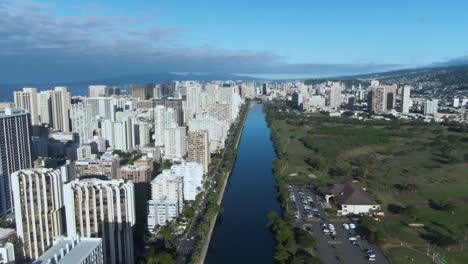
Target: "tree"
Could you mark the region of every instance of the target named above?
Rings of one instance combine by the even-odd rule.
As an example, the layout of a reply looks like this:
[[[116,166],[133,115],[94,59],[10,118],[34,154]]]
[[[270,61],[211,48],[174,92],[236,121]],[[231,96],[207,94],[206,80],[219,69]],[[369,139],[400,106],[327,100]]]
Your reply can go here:
[[[303,248],[311,248],[315,246],[316,242],[314,238],[307,232],[302,230],[301,229],[298,233],[297,240],[299,245]]]
[[[360,225],[364,228],[365,228],[370,232],[375,232],[377,229],[377,223],[372,217],[368,216],[362,216],[360,219]]]
[[[186,218],[191,219],[195,216],[195,212],[193,208],[189,207],[184,207],[183,212],[183,214]]]
[[[384,244],[388,241],[388,238],[386,234],[380,229],[378,229],[375,234],[376,234],[376,241],[374,243],[380,246]]]
[[[176,243],[176,239],[174,234],[171,228],[167,227],[168,226],[164,226],[160,228],[159,235],[164,242],[164,245],[166,249],[171,250],[171,251],[175,249]]]
[[[145,263],[148,264],[174,264],[176,263],[175,259],[173,255],[165,251],[157,251],[159,252],[154,251],[150,251],[145,258],[146,259]]]
[[[402,214],[405,215],[415,217],[417,215],[418,211],[418,209],[416,207],[412,206],[408,206],[402,210]]]
[[[276,252],[274,256],[274,260],[275,259],[277,263],[282,264],[286,263],[290,256],[285,247],[280,244],[276,248]]]
[[[15,263],[20,264],[26,263],[25,262],[25,258],[23,252],[23,243],[21,239],[19,238],[15,238],[11,241],[14,247],[15,261]]]
[[[7,220],[3,215],[1,218],[0,216],[0,228],[8,228],[9,226],[9,224]]]

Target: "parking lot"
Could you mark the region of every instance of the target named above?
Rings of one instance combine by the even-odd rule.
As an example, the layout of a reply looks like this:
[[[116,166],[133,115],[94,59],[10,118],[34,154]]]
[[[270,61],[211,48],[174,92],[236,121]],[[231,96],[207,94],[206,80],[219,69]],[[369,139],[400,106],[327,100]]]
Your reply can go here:
[[[290,198],[295,206],[295,210],[296,226],[304,228],[310,232],[317,241],[317,247],[321,258],[326,264],[345,263],[380,263],[384,264],[389,263],[382,252],[377,246],[372,245],[361,239],[356,232],[357,222],[349,220],[345,221],[330,220],[325,213],[322,204],[322,200],[314,194],[313,190],[307,187],[290,186],[289,190]]]

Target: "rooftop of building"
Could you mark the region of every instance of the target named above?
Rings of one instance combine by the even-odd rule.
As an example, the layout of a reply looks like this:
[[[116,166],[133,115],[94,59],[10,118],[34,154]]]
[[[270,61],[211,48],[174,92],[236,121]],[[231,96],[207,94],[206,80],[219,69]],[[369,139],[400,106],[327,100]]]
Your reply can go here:
[[[111,179],[107,180],[94,178],[79,178],[81,179],[76,179],[68,183],[72,185],[73,186],[87,186],[91,185],[96,186],[121,186],[124,184],[133,184],[131,183],[133,182],[122,179]]]
[[[33,264],[46,263],[54,263],[58,262],[67,263],[80,263],[95,250],[95,248],[102,244],[102,238],[78,238],[74,240],[70,238],[64,237],[58,237],[54,239],[54,245],[41,255],[38,259],[33,262]],[[56,256],[58,261],[53,260]],[[62,250],[64,255],[62,257]]]
[[[146,171],[150,169],[150,167],[145,165],[125,165],[121,167],[118,169],[121,171]]]
[[[172,174],[171,170],[167,169],[165,169],[152,180],[152,182],[159,182],[165,180],[175,180],[182,177],[179,176],[175,176],[177,175]]]
[[[339,204],[350,205],[378,205],[374,198],[365,190],[362,187],[350,182],[345,183],[336,185],[330,189],[330,192],[335,195],[336,199]]]
[[[27,111],[21,108],[5,108],[4,110],[0,111],[0,118],[3,117],[8,117],[16,115],[24,114],[28,113]]]
[[[31,175],[34,174],[45,174],[57,171],[57,173],[61,173],[56,170],[51,168],[37,167],[39,168],[23,169],[12,174],[18,173]]]
[[[6,239],[7,238],[13,235],[14,233],[15,235],[15,231],[14,229],[6,228],[0,228],[0,240]]]

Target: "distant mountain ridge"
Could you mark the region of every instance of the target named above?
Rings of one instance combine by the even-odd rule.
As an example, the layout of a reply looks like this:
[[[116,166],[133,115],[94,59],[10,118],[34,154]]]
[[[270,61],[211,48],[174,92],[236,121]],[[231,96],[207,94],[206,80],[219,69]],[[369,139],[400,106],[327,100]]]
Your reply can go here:
[[[335,77],[323,79],[313,79],[305,80],[304,83],[309,84],[314,84],[319,83],[324,80],[337,81],[343,81],[348,86],[352,84],[364,83],[369,84],[370,80],[378,80],[386,84],[393,84],[410,85],[418,89],[414,90],[416,94],[429,96],[432,95],[436,95],[441,97],[448,96],[468,96],[468,65],[461,65],[459,66],[435,67],[412,69],[408,69],[377,73]]]

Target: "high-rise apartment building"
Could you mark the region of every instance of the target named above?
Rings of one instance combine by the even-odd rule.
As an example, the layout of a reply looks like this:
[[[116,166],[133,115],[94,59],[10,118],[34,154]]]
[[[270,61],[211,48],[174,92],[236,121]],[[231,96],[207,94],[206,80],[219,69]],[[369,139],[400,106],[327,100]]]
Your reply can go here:
[[[394,85],[392,86],[387,86],[385,87],[386,97],[386,110],[390,110],[395,109],[396,105],[397,89],[398,88]]]
[[[134,184],[135,201],[136,227],[135,231],[140,232],[144,232],[146,226],[147,214],[145,205],[147,201],[151,199],[151,177],[153,172],[149,166],[141,165],[127,165],[119,168],[117,176],[118,179],[129,180],[133,182]]]
[[[97,127],[97,122],[93,122],[90,106],[91,105],[80,103],[76,104],[73,104],[71,110],[71,115],[70,115],[72,123],[72,131],[78,133],[80,145],[86,143],[93,138],[93,132]]]
[[[179,99],[170,98],[166,99],[158,99],[152,100],[152,105],[157,106],[163,106],[169,109],[173,109],[175,117],[176,124],[180,126],[182,126],[184,118],[183,104],[183,100]]]
[[[115,98],[97,97],[91,97],[89,98],[84,98],[83,103],[89,105],[91,109],[91,116],[94,118],[98,117],[100,118],[107,119],[113,121],[115,121],[115,115],[117,111],[117,99]]]
[[[39,113],[39,109],[37,89],[35,88],[23,88],[23,91],[15,91],[14,94],[14,100],[16,107],[21,108],[26,110],[30,113],[31,119],[31,123],[33,126],[38,125],[40,124]]]
[[[51,100],[50,93],[47,91],[43,91],[38,94],[38,107],[40,122],[41,124],[46,125],[52,126],[53,125],[52,121],[53,121],[52,115]]]
[[[167,129],[177,128],[178,125],[176,112],[172,108],[168,108],[161,105],[159,105],[152,109],[151,110],[152,115],[154,122],[154,133],[153,138],[156,146],[164,146],[164,131]]]
[[[55,87],[55,90],[48,91],[50,95],[51,101],[51,107],[53,128],[55,131],[70,132],[70,119],[71,101],[71,97],[69,92],[68,92],[66,87]]]
[[[13,172],[32,167],[31,152],[31,136],[30,114],[24,110],[12,108],[14,109],[6,109],[0,113],[0,215],[3,215],[12,211],[13,207],[10,176]]]
[[[145,100],[152,99],[153,97],[154,89],[155,85],[153,84],[148,84],[144,85],[137,85],[133,86],[132,91],[132,97],[141,100]]]
[[[67,205],[66,210],[67,235],[73,239],[79,236],[84,238],[93,237],[99,237],[103,239],[104,263],[134,263],[134,249],[133,230],[136,220],[135,214],[134,187],[132,181],[116,180],[105,181],[96,179],[88,179],[84,180],[76,180],[64,185],[64,201]]]
[[[152,231],[156,225],[163,226],[178,217],[182,211],[183,205],[183,181],[182,177],[172,174],[170,170],[165,170],[155,178],[151,183],[151,200],[147,201],[148,217],[147,219],[148,223],[148,230]]]
[[[183,179],[181,176],[177,175],[171,173],[171,170],[162,170],[164,171],[152,180],[151,185],[151,199],[156,201],[163,200],[174,200],[178,201],[180,208],[183,204]]]
[[[460,98],[457,97],[453,98],[452,105],[452,106],[456,108],[460,107]]]
[[[183,182],[184,200],[193,201],[195,200],[198,193],[202,191],[203,185],[203,165],[195,162],[186,162],[188,163],[183,163],[171,166],[171,173],[176,176],[179,176],[183,178]]]
[[[424,103],[424,115],[426,116],[433,115],[438,113],[438,100],[436,99],[429,99],[431,100],[426,100]]]
[[[89,88],[89,97],[104,97],[108,96],[108,89],[106,85],[90,85]]]
[[[370,90],[368,94],[368,106],[369,112],[374,113],[382,113],[395,108],[396,102],[396,86],[382,86],[370,86],[369,88]]]
[[[333,108],[339,108],[342,102],[342,90],[341,86],[337,85],[330,87],[329,96],[329,106]]]
[[[163,158],[166,159],[176,161],[182,161],[186,154],[186,135],[187,131],[186,127],[178,127],[164,130],[164,153]]]
[[[264,83],[262,85],[262,95],[266,96],[268,91],[267,85],[268,84]]]
[[[411,91],[411,86],[406,85],[403,87],[402,96],[402,105],[401,112],[404,113],[409,113],[409,110],[411,103],[410,95]]]
[[[134,134],[133,126],[134,120],[130,115],[126,115],[122,112],[118,112],[117,114],[123,114],[115,121],[106,120],[101,123],[103,137],[108,140],[109,146],[117,150],[126,151],[130,150],[136,146],[134,140],[133,134]]]
[[[204,171],[206,174],[208,171],[208,167],[210,163],[210,158],[209,141],[208,132],[203,130],[197,131],[189,131],[187,139],[187,162],[196,162],[203,165]]]
[[[62,178],[60,170],[56,170],[40,168],[38,169],[28,169],[15,172],[11,175],[15,209],[16,229],[18,236],[22,239],[25,256],[31,259],[36,259],[52,245],[54,236],[60,236],[63,234],[62,221],[63,207],[62,184]]]
[[[194,119],[189,120],[188,127],[189,125],[189,131],[196,131],[203,130],[208,131],[210,150],[210,152],[214,152],[218,149],[224,147],[224,143],[227,137],[229,126],[229,122],[225,121],[218,120],[212,117],[208,116],[204,116],[202,117],[198,117]]]

